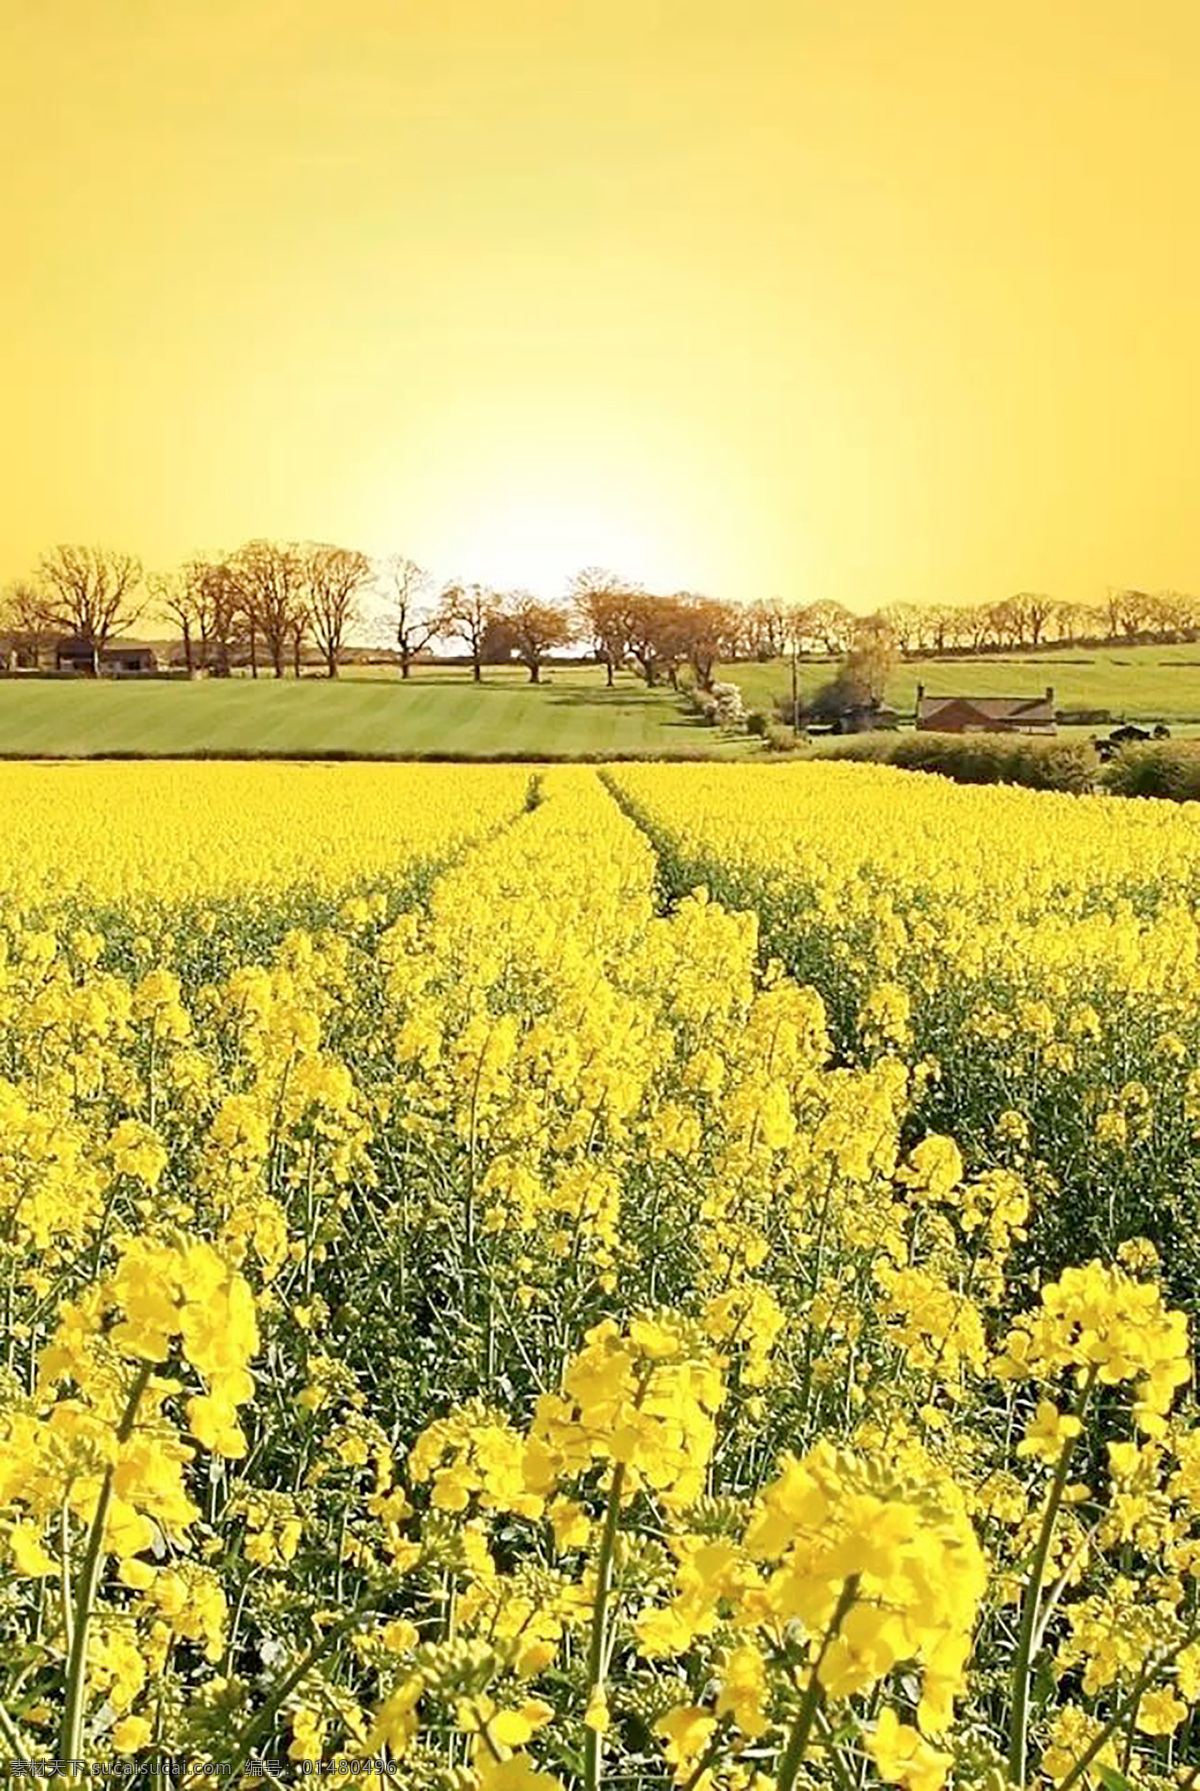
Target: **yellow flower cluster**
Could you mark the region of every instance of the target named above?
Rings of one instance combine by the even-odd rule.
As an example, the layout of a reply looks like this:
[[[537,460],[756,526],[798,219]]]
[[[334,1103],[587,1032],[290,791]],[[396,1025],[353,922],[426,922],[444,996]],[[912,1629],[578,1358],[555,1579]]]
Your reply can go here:
[[[614,1463],[621,1474],[623,1494],[631,1497],[641,1487],[651,1488],[667,1509],[691,1504],[703,1489],[705,1472],[715,1439],[714,1416],[724,1398],[720,1372],[709,1351],[689,1349],[686,1333],[679,1325],[650,1318],[634,1318],[623,1337],[610,1320],[594,1328],[564,1376],[562,1393],[542,1395],[536,1410],[533,1435],[545,1448],[556,1479],[585,1473],[595,1459]]]
[[[951,788],[864,767],[582,769],[196,767],[23,769],[9,777],[0,962],[0,1482],[0,1753],[186,1758],[239,1775],[274,1757],[433,1791],[595,1791],[626,1783],[737,1791],[830,1787],[1157,1783],[1200,1764],[1186,1711],[1200,1693],[1200,1433],[1191,1401],[1186,1251],[1200,1100],[1200,1031],[1188,1003],[1198,831],[1186,813]],[[39,777],[62,793],[52,814],[30,799]],[[1144,1215],[1171,1251],[1138,1237]]]
[[[234,764],[149,762],[137,764],[0,764],[0,884],[8,917],[51,917],[69,904],[121,905],[146,920],[168,907],[278,894],[302,884],[336,895],[409,872],[416,863],[439,863],[513,816],[521,807],[530,777],[522,768],[259,764],[250,769]],[[56,949],[52,932],[31,943],[49,959]]]
[[[945,779],[878,766],[828,763],[781,766],[617,767],[611,785],[656,839],[672,895],[704,885],[717,900],[759,914],[768,951],[823,992],[837,1046],[858,1060],[897,1055],[923,1078],[922,1110],[976,1128],[987,1125],[1008,1157],[1033,1153],[1056,1175],[1087,1180],[1091,1200],[1111,1213],[1120,1232],[1168,1232],[1200,1127],[1195,1091],[1200,1082],[1200,823],[1189,805],[1050,795],[1017,788],[958,786]],[[1055,1243],[1060,1259],[1070,1251],[1065,1222]]]
[[[1106,1267],[1095,1261],[1085,1267],[1067,1269],[1060,1280],[1043,1288],[1039,1309],[1018,1322],[1006,1340],[999,1366],[1004,1375],[1051,1379],[1063,1370],[1074,1369],[1081,1384],[1095,1378],[1106,1387],[1132,1382],[1138,1395],[1133,1412],[1143,1432],[1161,1436],[1167,1429],[1166,1417],[1179,1387],[1191,1378],[1186,1314],[1165,1309],[1159,1288],[1152,1282],[1137,1281],[1118,1266]]]

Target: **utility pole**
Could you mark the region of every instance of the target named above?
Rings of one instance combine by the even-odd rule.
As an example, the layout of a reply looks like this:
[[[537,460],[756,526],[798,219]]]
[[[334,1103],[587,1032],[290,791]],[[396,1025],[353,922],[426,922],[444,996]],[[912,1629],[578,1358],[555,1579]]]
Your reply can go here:
[[[790,640],[791,656],[791,695],[793,746],[798,745],[798,645],[796,633],[793,627]]]

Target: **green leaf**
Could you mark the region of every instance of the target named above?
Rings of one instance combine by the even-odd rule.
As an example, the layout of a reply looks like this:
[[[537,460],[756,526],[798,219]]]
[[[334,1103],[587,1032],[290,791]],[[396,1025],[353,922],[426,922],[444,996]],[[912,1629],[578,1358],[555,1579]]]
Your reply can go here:
[[[1123,1773],[1116,1769],[1098,1762],[1093,1762],[1093,1768],[1102,1782],[1106,1791],[1136,1791],[1131,1782]]]

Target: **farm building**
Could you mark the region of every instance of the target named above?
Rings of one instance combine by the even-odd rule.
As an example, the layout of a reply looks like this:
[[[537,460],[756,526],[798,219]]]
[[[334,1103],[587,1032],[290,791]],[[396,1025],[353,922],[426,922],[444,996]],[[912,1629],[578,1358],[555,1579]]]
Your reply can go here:
[[[98,655],[100,673],[110,676],[133,676],[154,674],[159,670],[157,654],[153,648],[139,642],[115,641],[107,644]],[[96,672],[96,657],[92,643],[80,637],[68,637],[56,643],[55,662],[58,671],[90,676]]]
[[[923,685],[917,684],[916,725],[917,730],[960,733],[977,732],[1016,732],[1030,734],[1052,734],[1056,732],[1053,686],[1047,686],[1044,695],[1039,697],[959,696],[933,696],[926,693]]]
[[[899,724],[898,714],[893,708],[876,701],[852,705],[842,710],[833,717],[830,731],[835,734],[846,734],[882,730],[895,730]]]
[[[0,660],[6,670],[11,672],[39,668],[42,641],[34,635],[20,632],[10,632],[0,635]]]

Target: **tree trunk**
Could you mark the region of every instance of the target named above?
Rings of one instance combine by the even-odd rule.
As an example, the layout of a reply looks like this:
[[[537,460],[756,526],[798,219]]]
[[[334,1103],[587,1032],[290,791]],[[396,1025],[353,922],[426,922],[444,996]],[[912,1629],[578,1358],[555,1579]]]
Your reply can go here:
[[[532,683],[540,683],[540,662],[534,661],[529,664],[529,681]]]
[[[256,632],[252,626],[250,633],[250,652],[252,677],[257,680],[258,674],[257,641]]]
[[[194,668],[190,631],[186,620],[183,625],[183,643],[186,672],[190,678]]]
[[[611,657],[605,659],[606,673],[606,686],[611,689],[614,684],[614,669]]]
[[[401,676],[402,680],[408,680],[410,676],[411,665],[409,653],[403,652],[401,659]]]
[[[482,669],[479,657],[476,655],[473,659],[473,682],[482,682]]]
[[[331,650],[327,657],[327,664],[328,676],[331,680],[339,677],[339,666],[336,651]]]

